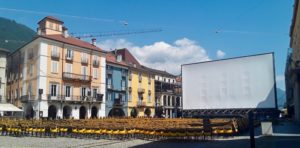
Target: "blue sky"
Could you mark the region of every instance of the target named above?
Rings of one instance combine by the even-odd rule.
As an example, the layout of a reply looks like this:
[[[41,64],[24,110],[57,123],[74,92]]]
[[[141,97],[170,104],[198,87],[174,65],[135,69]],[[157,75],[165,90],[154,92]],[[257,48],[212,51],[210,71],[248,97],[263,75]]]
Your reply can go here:
[[[37,27],[37,22],[45,16],[49,14],[57,17],[65,22],[65,26],[69,28],[69,32],[99,32],[117,30],[160,28],[164,30],[161,32],[115,37],[98,38],[98,45],[104,49],[118,47],[125,47],[130,48],[143,64],[177,73],[182,63],[233,57],[268,52],[275,52],[277,82],[280,88],[284,88],[284,84],[283,79],[287,49],[289,46],[289,29],[291,21],[294,0],[182,0],[151,0],[146,1],[136,0],[79,1],[27,0],[25,4],[18,0],[0,0],[0,17],[4,17],[16,20],[18,22],[26,25],[35,30]],[[129,22],[127,26],[123,26],[123,21]],[[168,52],[173,56],[167,56]],[[24,11],[24,10],[29,10],[34,12]]]

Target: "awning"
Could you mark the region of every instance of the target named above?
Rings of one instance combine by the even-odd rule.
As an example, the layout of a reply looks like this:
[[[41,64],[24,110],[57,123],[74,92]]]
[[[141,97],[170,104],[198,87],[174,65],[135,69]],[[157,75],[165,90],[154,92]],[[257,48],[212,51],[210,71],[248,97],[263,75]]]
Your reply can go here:
[[[17,112],[21,112],[24,111],[20,109],[12,104],[6,103],[1,103],[0,106],[0,111],[10,111]]]

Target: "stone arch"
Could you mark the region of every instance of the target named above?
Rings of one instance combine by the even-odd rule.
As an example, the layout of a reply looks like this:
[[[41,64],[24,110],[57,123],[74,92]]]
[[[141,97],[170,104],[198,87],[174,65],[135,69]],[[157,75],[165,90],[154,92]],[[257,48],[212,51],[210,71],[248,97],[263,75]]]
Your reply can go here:
[[[151,113],[151,109],[148,107],[147,107],[144,112],[144,114],[148,117],[150,117]]]
[[[48,108],[48,118],[52,119],[56,119],[57,113],[57,109],[55,105],[50,105]]]
[[[138,115],[138,110],[136,108],[132,108],[131,113],[130,111],[130,116],[136,118]]]
[[[30,119],[32,119],[35,115],[35,113],[33,109],[32,105],[29,105],[26,110],[25,118]]]
[[[121,117],[125,116],[125,114],[123,110],[124,109],[118,108],[112,108],[109,113],[108,116],[113,117]]]
[[[98,108],[95,106],[94,105],[91,109],[91,118],[97,118],[98,116]]]
[[[67,105],[63,107],[63,118],[66,119],[70,119],[72,114],[72,108],[69,106]]]
[[[79,119],[85,119],[86,117],[87,111],[85,106],[81,106],[79,109]]]

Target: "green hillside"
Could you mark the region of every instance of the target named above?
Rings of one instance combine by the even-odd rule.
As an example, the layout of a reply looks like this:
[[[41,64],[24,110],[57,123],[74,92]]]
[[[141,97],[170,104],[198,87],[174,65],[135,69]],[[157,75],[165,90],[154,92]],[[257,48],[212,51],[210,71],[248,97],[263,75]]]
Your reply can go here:
[[[13,20],[11,20],[4,18],[0,17],[0,48],[9,49],[7,50],[13,51],[17,49],[29,41],[34,37],[36,33],[31,29],[24,25],[18,23]]]

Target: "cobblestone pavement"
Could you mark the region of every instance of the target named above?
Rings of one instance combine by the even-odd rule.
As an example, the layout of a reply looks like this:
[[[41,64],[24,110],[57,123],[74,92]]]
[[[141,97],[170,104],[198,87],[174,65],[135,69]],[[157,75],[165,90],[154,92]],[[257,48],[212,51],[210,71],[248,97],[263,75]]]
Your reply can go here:
[[[27,137],[17,138],[19,137],[0,136],[0,148],[21,147],[34,147],[53,148],[51,147],[59,148],[63,147],[72,148],[83,148],[96,147],[119,148],[125,147],[148,148],[168,148],[166,147],[177,148],[185,147],[188,148],[193,147],[197,148],[201,147],[218,148],[233,148],[250,147],[249,138],[240,138],[236,137],[231,139],[220,139],[212,141],[180,141],[176,140],[160,141],[149,141],[137,139],[131,140],[123,140],[125,141],[117,140],[107,140],[103,139],[99,140],[87,139],[63,138],[45,138]],[[294,148],[298,148],[300,144],[300,136],[294,136],[290,137],[286,136],[283,137],[279,136],[273,136],[269,137],[260,137],[256,138],[256,148],[279,148],[283,147]]]
[[[0,136],[0,148],[13,147],[28,147],[33,148],[31,147],[55,148],[60,148],[64,147],[75,148],[97,147],[117,148],[122,147],[131,147],[146,144],[151,142],[153,141],[148,141],[136,139],[132,140],[123,140],[125,141],[119,140],[107,140],[103,139],[99,140],[89,139],[64,138],[60,137],[61,138],[46,138],[26,137],[16,137],[4,136]]]

